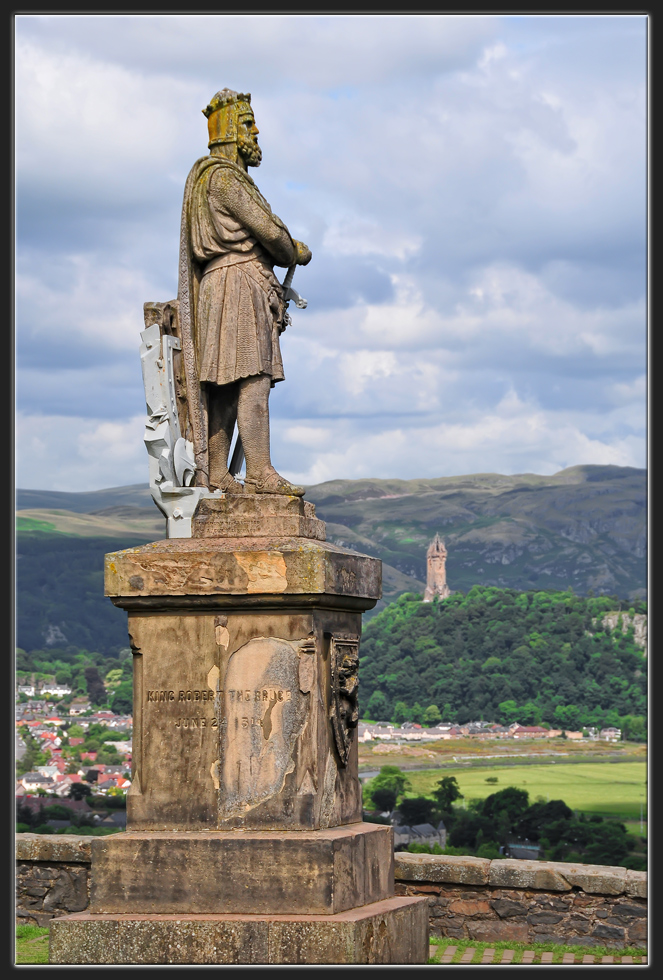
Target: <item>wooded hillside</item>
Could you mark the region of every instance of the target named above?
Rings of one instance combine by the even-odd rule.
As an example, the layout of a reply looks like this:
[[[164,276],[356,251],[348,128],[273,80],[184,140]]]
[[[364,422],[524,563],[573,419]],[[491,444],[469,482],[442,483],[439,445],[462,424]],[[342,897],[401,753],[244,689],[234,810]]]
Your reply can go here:
[[[401,701],[415,719],[432,704],[439,708],[443,719],[461,723],[482,719],[508,724],[515,721],[525,725],[543,722],[572,731],[583,725],[618,725],[622,717],[646,715],[646,656],[635,643],[632,624],[623,634],[624,617],[646,612],[646,601],[622,602],[616,597],[581,597],[569,591],[525,591],[476,586],[466,594],[456,593],[441,602],[423,603],[420,595],[404,594],[367,623],[361,645],[360,692],[361,715],[378,720],[391,718]],[[605,613],[622,608],[623,618],[612,631],[601,623]]]

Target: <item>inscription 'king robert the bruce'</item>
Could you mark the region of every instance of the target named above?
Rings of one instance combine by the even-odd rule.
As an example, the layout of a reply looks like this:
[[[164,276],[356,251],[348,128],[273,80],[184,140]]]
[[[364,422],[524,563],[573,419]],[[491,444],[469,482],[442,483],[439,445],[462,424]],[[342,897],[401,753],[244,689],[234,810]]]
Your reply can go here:
[[[214,701],[217,692],[210,689],[202,690],[190,690],[177,692],[172,690],[147,690],[146,697],[147,702],[157,703],[162,702],[197,702]]]
[[[164,702],[188,702],[213,701],[217,693],[223,698],[224,694],[223,689],[217,692],[210,690],[179,691],[178,696],[174,690],[147,690],[146,700],[153,703]],[[225,692],[231,702],[235,701],[274,702],[290,701],[292,697],[292,690],[274,689],[263,688],[258,690],[229,690]]]

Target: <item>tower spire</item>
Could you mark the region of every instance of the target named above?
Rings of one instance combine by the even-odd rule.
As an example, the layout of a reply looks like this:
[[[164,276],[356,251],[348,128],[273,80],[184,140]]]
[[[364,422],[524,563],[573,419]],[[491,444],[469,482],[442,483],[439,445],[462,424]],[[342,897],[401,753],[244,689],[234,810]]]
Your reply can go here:
[[[427,551],[427,584],[423,600],[425,602],[431,602],[436,595],[441,599],[448,597],[451,593],[446,580],[446,566],[447,550],[444,543],[437,532]]]

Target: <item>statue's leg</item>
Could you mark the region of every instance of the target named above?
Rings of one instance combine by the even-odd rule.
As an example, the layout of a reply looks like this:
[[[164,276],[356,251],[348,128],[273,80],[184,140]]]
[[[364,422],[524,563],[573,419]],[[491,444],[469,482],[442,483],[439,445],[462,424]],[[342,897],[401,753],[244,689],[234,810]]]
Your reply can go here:
[[[271,379],[269,375],[261,374],[241,380],[237,410],[237,420],[246,460],[246,475],[244,486],[246,492],[267,493],[302,496],[304,492],[304,488],[294,486],[279,475],[271,464],[270,451],[269,398]]]
[[[237,416],[239,389],[239,382],[221,386],[207,384],[208,402],[208,443],[210,488],[239,493],[244,492],[242,487],[228,472],[228,460],[233,432]]]

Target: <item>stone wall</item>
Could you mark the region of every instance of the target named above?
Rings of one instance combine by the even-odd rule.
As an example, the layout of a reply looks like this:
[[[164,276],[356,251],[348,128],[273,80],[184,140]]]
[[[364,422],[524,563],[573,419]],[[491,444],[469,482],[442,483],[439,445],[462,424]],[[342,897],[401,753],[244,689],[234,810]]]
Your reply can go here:
[[[491,861],[481,858],[399,852],[395,854],[396,895],[426,895],[429,899],[431,934],[480,941],[549,942],[618,948],[647,945],[647,873],[612,867],[504,859]],[[45,926],[51,918],[88,908],[91,837],[21,834],[16,836],[17,882],[17,921]]]
[[[91,838],[86,836],[19,834],[16,838],[17,885],[16,918],[18,923],[46,926],[53,917],[85,910],[89,902],[89,876],[91,857]]]
[[[647,873],[615,867],[507,859],[490,860],[476,857],[399,853],[395,854],[396,895],[428,895],[431,935],[480,941],[545,942],[617,948],[647,945]]]

